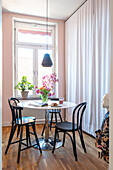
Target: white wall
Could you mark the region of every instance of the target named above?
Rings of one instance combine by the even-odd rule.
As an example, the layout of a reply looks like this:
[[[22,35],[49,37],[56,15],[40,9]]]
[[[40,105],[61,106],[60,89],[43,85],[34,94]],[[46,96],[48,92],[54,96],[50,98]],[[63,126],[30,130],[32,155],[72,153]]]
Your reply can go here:
[[[111,70],[110,77],[110,144],[109,142],[110,146],[110,157],[109,170],[113,170],[113,0],[110,0],[110,4],[111,16],[111,20],[110,18],[111,24],[111,62],[110,62],[111,64],[111,68],[110,72]]]
[[[2,0],[0,0],[0,169],[2,169]]]

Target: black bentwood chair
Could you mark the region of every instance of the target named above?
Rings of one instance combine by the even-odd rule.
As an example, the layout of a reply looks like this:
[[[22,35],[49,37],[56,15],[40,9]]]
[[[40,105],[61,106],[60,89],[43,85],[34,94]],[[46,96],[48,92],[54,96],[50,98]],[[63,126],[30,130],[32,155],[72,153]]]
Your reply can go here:
[[[17,107],[17,103],[19,103],[19,100],[15,98],[10,98],[9,100],[8,98],[8,102],[12,113],[12,125],[10,134],[8,144],[6,149],[5,152],[6,155],[9,148],[10,144],[14,144],[19,142],[18,153],[17,163],[19,163],[20,157],[20,151],[22,151],[29,148],[33,147],[38,144],[39,148],[41,154],[42,152],[39,144],[39,142],[35,129],[35,117],[22,117],[22,112],[23,108],[18,106]],[[13,138],[15,131],[18,126],[18,128],[17,137],[19,134],[19,130],[20,132],[20,140],[12,142],[11,142]],[[32,145],[31,146],[30,134],[34,135],[36,140],[36,144]],[[26,128],[26,138],[23,139],[22,137],[23,131],[23,126],[27,127]],[[33,132],[30,132],[29,129],[30,126],[32,126]],[[24,147],[26,148],[21,149],[21,145],[22,144],[27,147]],[[23,143],[24,140],[26,140],[26,143]]]
[[[57,123],[55,127],[54,145],[53,148],[52,153],[54,153],[56,141],[56,138],[59,132],[63,132],[64,133],[63,140],[63,145],[61,146],[64,146],[65,140],[65,135],[67,134],[70,138],[72,143],[74,156],[76,161],[77,161],[76,143],[75,136],[75,131],[78,131],[80,137],[81,143],[85,153],[86,153],[86,150],[84,141],[82,131],[82,122],[83,114],[86,108],[86,104],[88,103],[84,102],[80,104],[76,106],[76,107],[73,112],[72,120],[72,124],[71,122],[65,122]],[[77,124],[75,124],[75,113],[77,113]],[[73,136],[73,138],[69,133],[67,132],[72,132]]]
[[[50,124],[49,126],[51,131],[51,128],[55,128],[56,127],[52,125],[54,122],[56,124],[58,120],[58,115],[59,117],[61,122],[63,122],[61,114],[61,109],[51,109],[53,110],[49,110],[49,112],[51,115],[51,121],[49,122]],[[45,125],[44,123],[44,127],[42,131],[41,135],[42,137],[45,129]],[[52,99],[50,100],[59,101],[59,98],[52,98],[54,99],[50,98]],[[53,121],[53,116],[55,116],[55,121]]]

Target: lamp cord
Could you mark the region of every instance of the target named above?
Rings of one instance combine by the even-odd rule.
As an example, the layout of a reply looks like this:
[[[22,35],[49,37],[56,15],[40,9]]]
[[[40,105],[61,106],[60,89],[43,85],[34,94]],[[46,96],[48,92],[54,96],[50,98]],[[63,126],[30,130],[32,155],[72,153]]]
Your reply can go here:
[[[48,50],[48,0],[46,0],[46,31],[47,41],[46,46],[46,50]]]

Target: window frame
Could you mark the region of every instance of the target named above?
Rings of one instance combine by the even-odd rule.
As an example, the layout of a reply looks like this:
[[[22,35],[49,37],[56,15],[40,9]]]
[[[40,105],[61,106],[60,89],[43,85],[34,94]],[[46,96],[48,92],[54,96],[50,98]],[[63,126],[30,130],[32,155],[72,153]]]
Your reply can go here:
[[[30,23],[32,24],[28,23],[25,23],[16,21],[14,21],[14,26],[16,30],[16,44],[24,44],[22,45],[27,44],[32,45],[30,44],[35,45],[45,46],[46,48],[46,44],[40,43],[36,43],[26,42],[22,42],[18,41],[18,27],[20,26],[24,26],[28,25],[29,26],[34,25],[34,24]],[[48,25],[48,29],[51,28],[52,32],[52,36],[53,34],[52,39],[52,44],[48,44],[48,48],[50,46],[54,47],[52,46],[55,46],[55,25]],[[36,27],[40,26],[38,27],[44,27],[45,29],[46,24],[35,24],[35,26]]]
[[[27,23],[20,22],[19,20],[19,22],[14,20],[14,87],[15,87],[18,82],[18,48],[29,48],[33,49],[33,63],[35,59],[36,63],[35,61],[35,71],[33,68],[33,79],[35,86],[38,79],[38,57],[39,56],[35,54],[38,54],[38,50],[41,49],[45,49],[46,51],[46,44],[37,43],[25,42],[19,42],[18,39],[18,26],[23,25],[21,24],[26,25],[32,25],[32,22],[31,24],[26,22]],[[54,67],[52,67],[52,72],[55,72],[56,70],[56,63],[55,65],[56,57],[56,26],[54,25],[50,25],[48,26],[52,28],[52,34],[53,32],[52,39],[52,44],[48,44],[48,49],[52,50],[52,54],[54,57],[53,56]],[[18,91],[14,88],[14,95],[16,97],[20,97],[20,95],[18,95]],[[33,90],[33,95],[29,95],[29,97],[35,97],[38,95],[35,92],[35,90]],[[35,24],[39,26],[44,26],[45,28],[45,24]],[[56,85],[55,87],[55,94],[56,92]]]

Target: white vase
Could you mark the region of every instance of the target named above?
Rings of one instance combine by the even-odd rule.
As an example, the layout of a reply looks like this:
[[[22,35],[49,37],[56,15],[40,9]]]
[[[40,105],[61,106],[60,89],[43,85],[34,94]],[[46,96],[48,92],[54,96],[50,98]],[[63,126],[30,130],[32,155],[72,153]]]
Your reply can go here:
[[[27,98],[28,96],[29,91],[21,91],[22,97],[23,98]]]

